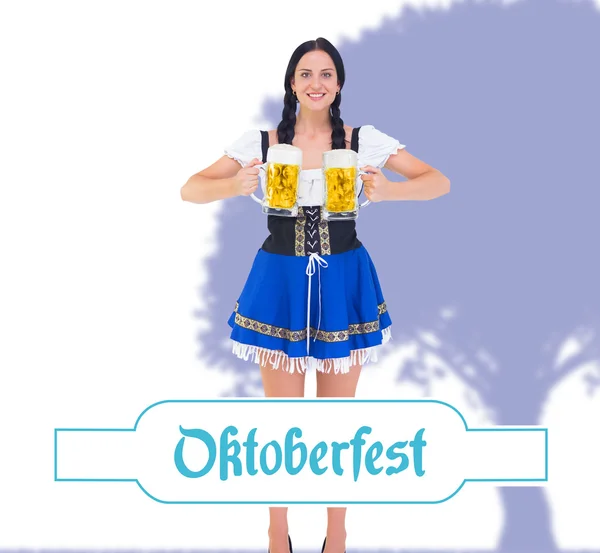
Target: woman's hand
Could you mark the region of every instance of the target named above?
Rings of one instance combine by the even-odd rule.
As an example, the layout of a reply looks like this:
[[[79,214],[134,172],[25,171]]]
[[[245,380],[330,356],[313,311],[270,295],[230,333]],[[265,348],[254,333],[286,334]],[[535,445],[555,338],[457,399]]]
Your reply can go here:
[[[236,196],[249,196],[257,190],[259,182],[259,169],[255,166],[264,164],[261,160],[254,158],[247,166],[239,170],[234,179],[234,192]]]
[[[379,168],[370,166],[365,166],[360,168],[363,171],[373,173],[360,176],[364,184],[364,192],[367,198],[372,202],[379,202],[388,199],[390,190],[393,183],[387,179]]]

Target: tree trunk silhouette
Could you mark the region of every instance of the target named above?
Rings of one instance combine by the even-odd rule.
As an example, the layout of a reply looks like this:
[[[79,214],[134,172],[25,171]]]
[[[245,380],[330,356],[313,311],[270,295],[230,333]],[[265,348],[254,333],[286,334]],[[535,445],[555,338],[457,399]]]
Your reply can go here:
[[[498,547],[498,551],[509,553],[548,553],[558,551],[552,534],[549,507],[542,487],[504,487],[499,488],[505,509],[505,524],[500,542]]]
[[[498,551],[509,553],[548,553],[558,551],[553,535],[551,516],[544,488],[536,486],[501,486],[499,490],[503,502],[505,522],[498,548]],[[538,425],[541,410],[553,381],[549,380],[539,380],[534,377],[532,370],[516,373],[512,371],[507,371],[501,375],[498,385],[504,392],[495,398],[500,419],[499,424],[514,425]],[[533,366],[536,359],[536,349],[516,349],[522,362],[529,366]],[[515,360],[510,366],[518,366],[519,362]]]

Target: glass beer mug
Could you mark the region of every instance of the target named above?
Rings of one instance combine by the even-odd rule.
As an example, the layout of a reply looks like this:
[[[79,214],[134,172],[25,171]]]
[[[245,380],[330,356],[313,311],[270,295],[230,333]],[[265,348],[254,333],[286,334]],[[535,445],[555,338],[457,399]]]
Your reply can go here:
[[[356,219],[360,208],[367,206],[371,202],[368,200],[362,204],[358,203],[359,187],[362,183],[359,176],[367,173],[357,168],[358,161],[356,152],[352,150],[344,150],[340,149],[324,152],[323,157],[324,203],[323,216],[324,220],[349,220]]]
[[[257,167],[264,172],[262,187],[264,196],[261,201],[254,193],[250,196],[257,202],[261,204],[263,213],[273,215],[296,217],[298,213],[298,207],[297,202],[302,162],[302,149],[286,144],[276,144],[268,148],[266,164]]]

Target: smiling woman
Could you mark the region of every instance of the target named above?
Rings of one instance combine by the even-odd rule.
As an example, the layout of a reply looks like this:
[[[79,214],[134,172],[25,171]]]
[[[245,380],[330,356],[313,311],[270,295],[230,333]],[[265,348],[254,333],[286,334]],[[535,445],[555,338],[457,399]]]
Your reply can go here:
[[[369,200],[430,199],[449,192],[449,179],[429,165],[406,152],[405,145],[371,125],[352,128],[344,124],[340,110],[345,74],[344,65],[338,50],[324,37],[302,43],[292,54],[284,78],[284,103],[281,120],[276,129],[268,131],[248,130],[225,149],[225,155],[209,167],[192,176],[180,191],[183,201],[205,203],[240,195],[247,196],[255,193],[259,184],[259,165],[266,162],[269,147],[276,144],[292,145],[302,151],[302,169],[299,173],[297,196],[297,213],[292,216],[268,215],[267,223],[270,233],[257,254],[248,277],[229,319],[233,353],[239,357],[259,364],[265,393],[267,397],[303,397],[306,369],[315,369],[317,374],[317,396],[322,397],[354,397],[362,366],[377,359],[377,351],[391,336],[391,319],[373,262],[357,236],[355,219],[329,220],[324,209],[325,186],[322,168],[323,154],[332,150],[352,150],[356,152],[365,194]],[[271,553],[291,553],[286,508],[270,508],[269,544]],[[329,508],[325,553],[344,553],[346,538],[344,508]],[[381,171],[384,166],[410,179],[402,183],[390,183]]]

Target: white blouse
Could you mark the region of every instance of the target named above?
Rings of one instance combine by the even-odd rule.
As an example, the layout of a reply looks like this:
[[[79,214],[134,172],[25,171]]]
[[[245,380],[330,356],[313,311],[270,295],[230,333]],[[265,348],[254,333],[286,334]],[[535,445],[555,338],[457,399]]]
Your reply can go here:
[[[358,167],[369,165],[382,168],[391,155],[406,147],[394,138],[378,130],[373,125],[365,125],[360,127],[358,135],[359,150],[358,155]],[[253,129],[247,131],[223,151],[227,156],[239,162],[242,167],[248,165],[252,159],[256,158],[262,161],[262,137],[259,129]],[[324,205],[324,188],[322,168],[301,170],[298,194],[298,206],[311,206]],[[261,187],[264,194],[265,187],[264,178],[260,177]]]

